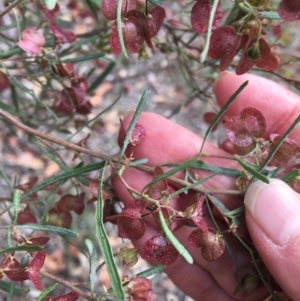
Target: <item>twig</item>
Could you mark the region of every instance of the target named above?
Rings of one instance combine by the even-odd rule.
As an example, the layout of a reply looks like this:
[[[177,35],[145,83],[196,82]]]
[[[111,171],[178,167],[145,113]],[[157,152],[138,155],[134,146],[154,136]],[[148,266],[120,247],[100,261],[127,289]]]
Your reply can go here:
[[[92,301],[93,299],[93,298],[89,296],[89,295],[77,288],[69,282],[55,276],[47,272],[40,271],[39,273],[43,276],[44,276],[53,280],[67,287],[73,291],[77,293],[83,298],[89,301]]]
[[[0,13],[0,17],[2,17],[3,16],[15,7],[24,0],[17,0],[15,1],[8,6]]]
[[[201,187],[192,187],[191,190],[205,194],[216,194],[235,195],[241,196],[245,195],[245,190],[241,190],[221,189],[213,189]],[[191,185],[191,183],[175,177],[171,176],[167,178],[170,183],[174,184],[178,184],[187,187]],[[143,165],[138,165],[140,166],[135,166],[134,168],[151,173],[153,173],[155,168]]]
[[[91,156],[110,162],[110,164],[115,163],[117,159],[113,159],[108,156],[101,154],[95,152],[88,149],[66,141],[59,139],[48,134],[45,134],[31,128],[23,124],[13,116],[9,113],[1,109],[0,110],[0,116],[2,117],[24,131],[29,134],[62,146],[66,148],[74,150],[80,153],[84,153]],[[245,194],[245,191],[225,189],[212,189],[200,187],[193,187],[192,190],[198,192],[205,194],[210,194],[214,193],[218,194],[237,195],[241,196]],[[174,184],[178,184],[185,187],[190,186],[190,183],[181,179],[172,176],[168,177],[168,181]],[[140,165],[135,167],[137,169],[148,172],[153,174],[155,168],[143,165]]]
[[[48,134],[45,134],[31,128],[23,124],[13,116],[9,113],[1,109],[0,110],[0,116],[1,116],[6,120],[10,122],[27,133],[29,134],[54,143],[62,146],[69,149],[72,149],[80,153],[84,153],[91,156],[101,159],[105,161],[109,161],[111,158],[108,156],[92,151],[88,149],[72,143],[59,139]]]

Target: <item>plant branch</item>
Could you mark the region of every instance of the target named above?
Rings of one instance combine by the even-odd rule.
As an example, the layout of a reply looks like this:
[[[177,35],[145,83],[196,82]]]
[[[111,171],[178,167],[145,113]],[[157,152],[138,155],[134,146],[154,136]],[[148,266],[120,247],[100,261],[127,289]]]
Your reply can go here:
[[[10,122],[16,126],[30,135],[32,135],[51,142],[62,146],[66,148],[74,150],[80,153],[82,153],[101,159],[105,161],[109,161],[111,159],[110,157],[93,151],[75,144],[59,139],[48,134],[45,134],[31,128],[25,125],[9,113],[1,109],[0,110],[0,116],[4,119]]]
[[[9,5],[1,12],[0,13],[0,18],[3,16],[15,7],[24,0],[17,0],[13,2]]]
[[[17,127],[29,134],[62,146],[66,148],[74,150],[80,153],[82,153],[107,161],[111,163],[116,161],[108,156],[101,154],[80,146],[57,138],[50,135],[42,133],[27,126],[22,123],[16,118],[9,113],[1,109],[0,110],[0,116],[4,119],[15,125]],[[220,190],[206,188],[202,187],[193,187],[192,190],[198,192],[206,194],[217,193],[217,194],[238,195],[244,195],[245,191],[225,189],[218,189]],[[168,181],[173,184],[178,184],[185,187],[190,185],[190,183],[181,179],[172,176],[168,177]],[[154,171],[154,167],[151,167],[143,165],[139,165],[134,168],[151,173]]]
[[[47,272],[39,271],[40,275],[44,276],[53,280],[67,287],[73,291],[77,293],[83,298],[89,301],[92,301],[93,299],[93,298],[89,296],[89,295],[77,288],[69,282],[55,276]]]

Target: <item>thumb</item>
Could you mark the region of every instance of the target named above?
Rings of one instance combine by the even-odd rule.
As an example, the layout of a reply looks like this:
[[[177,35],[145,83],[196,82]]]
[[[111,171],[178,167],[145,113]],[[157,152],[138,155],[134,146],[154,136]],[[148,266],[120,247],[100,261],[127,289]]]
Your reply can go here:
[[[254,243],[266,266],[283,290],[294,300],[300,300],[300,287],[299,283],[300,275],[300,195],[290,188],[287,184],[280,180],[276,179],[271,179],[269,184],[258,181],[251,184],[245,196],[246,220],[249,231]]]

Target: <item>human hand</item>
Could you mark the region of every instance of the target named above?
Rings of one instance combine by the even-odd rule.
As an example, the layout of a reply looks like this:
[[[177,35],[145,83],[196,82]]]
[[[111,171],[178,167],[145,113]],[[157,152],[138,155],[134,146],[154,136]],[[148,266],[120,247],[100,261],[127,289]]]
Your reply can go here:
[[[252,184],[245,195],[245,202],[247,226],[254,244],[266,266],[283,290],[294,300],[300,300],[300,288],[298,284],[300,275],[300,196],[282,181],[273,179],[268,185],[258,180]],[[186,245],[186,239],[192,230],[187,226],[174,233],[185,246],[193,257],[194,262],[191,266],[181,257],[174,263],[166,267],[165,271],[177,286],[193,299],[202,301],[209,300],[260,300],[267,297],[268,293],[264,287],[258,288],[250,295],[245,298],[239,293],[233,295],[237,282],[235,276],[236,269],[227,251],[219,258],[211,263],[204,260],[199,249],[193,249]],[[221,107],[243,82],[249,79],[249,84],[238,96],[227,111],[227,115],[238,115],[246,107],[258,108],[266,118],[267,124],[267,136],[271,133],[283,134],[300,113],[300,98],[291,92],[271,81],[251,75],[237,76],[233,74],[225,74],[215,83],[214,90],[218,101]],[[145,128],[146,138],[134,149],[135,159],[147,158],[149,166],[155,166],[170,162],[182,162],[194,156],[199,152],[202,142],[200,137],[186,129],[160,116],[144,112],[138,122]],[[122,176],[129,186],[139,191],[153,178],[150,174],[131,168],[126,168]],[[233,179],[225,176],[219,176],[206,182],[207,187],[216,189],[221,188],[234,189],[235,184]],[[146,218],[147,225],[145,234],[141,239],[132,242],[140,250],[147,240],[159,232],[151,220]],[[118,177],[112,181],[117,195],[125,204],[133,199]],[[249,255],[229,239],[230,244],[237,262],[241,265],[249,263],[250,259]],[[204,160],[209,164],[231,168],[237,168],[236,162],[229,160],[210,158]],[[241,206],[241,201],[238,197],[224,196],[221,199],[227,208],[232,209]],[[225,156],[229,154],[206,142],[204,150],[208,154],[216,156]],[[290,137],[300,142],[300,128],[298,127],[292,133]],[[130,123],[130,117],[123,121],[125,125]]]

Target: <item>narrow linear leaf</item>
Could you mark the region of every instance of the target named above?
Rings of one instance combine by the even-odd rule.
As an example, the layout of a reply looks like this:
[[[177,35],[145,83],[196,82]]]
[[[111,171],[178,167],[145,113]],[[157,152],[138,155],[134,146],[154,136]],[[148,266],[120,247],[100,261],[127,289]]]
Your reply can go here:
[[[229,176],[234,178],[238,177],[243,173],[240,171],[235,169],[225,168],[214,166],[203,164],[199,164],[198,162],[191,166],[192,169],[197,169],[205,171],[209,171],[214,174],[217,174]]]
[[[138,273],[137,276],[145,277],[149,277],[155,275],[159,273],[162,273],[165,267],[165,265],[159,264],[159,265],[152,267],[144,271]]]
[[[208,52],[210,43],[210,40],[212,29],[214,17],[217,9],[218,4],[220,0],[214,0],[213,3],[210,13],[206,38],[205,45],[200,57],[200,62],[203,63],[205,62]]]
[[[236,258],[231,249],[227,241],[223,235],[224,238],[225,246],[231,258],[233,263],[236,268],[237,274],[237,281],[238,283],[234,293],[240,289],[241,281],[239,266],[236,260]],[[211,198],[212,197],[211,195],[207,195],[205,198],[205,202],[207,206],[210,216],[216,228],[219,233],[222,233],[216,221],[212,212],[210,204]],[[215,198],[215,203],[220,202],[217,198],[213,197]],[[235,225],[239,226],[239,223]],[[228,209],[224,206],[227,210],[228,212]]]
[[[6,71],[9,75],[10,77],[11,83],[18,87],[26,93],[27,93],[38,103],[45,108],[54,119],[55,119],[58,123],[59,119],[52,109],[43,101],[38,98],[33,91],[28,88],[23,84],[15,77],[12,74],[7,68]]]
[[[154,275],[161,274],[163,271],[165,267],[165,265],[159,264],[158,265],[150,268],[144,271],[137,273],[136,276],[143,277],[150,277]],[[131,280],[127,280],[122,283],[123,286],[126,286],[130,281]],[[109,289],[108,292],[110,291]]]
[[[99,9],[98,2],[100,1],[94,0],[85,0],[86,3],[96,20],[98,24],[99,22],[99,18],[97,12]]]
[[[200,180],[196,181],[188,186],[182,188],[177,190],[173,193],[168,195],[169,200],[170,199],[181,193],[186,193],[191,189],[200,185],[205,182],[209,179],[213,178],[215,175],[216,174],[212,174],[208,176],[204,178],[203,178]]]
[[[97,7],[100,8],[101,6],[102,0],[87,0],[92,3]]]
[[[284,176],[280,179],[286,183],[288,183],[293,180],[298,176],[299,176],[299,170],[291,170],[291,171],[284,175]]]
[[[1,101],[0,102],[0,108],[9,113],[15,116],[19,116],[19,113],[13,109],[10,107],[12,106],[10,106],[5,103]]]
[[[257,171],[248,163],[238,158],[238,161],[242,167],[256,178],[266,183],[269,183],[269,179],[265,176],[261,174],[261,173]]]
[[[11,287],[9,292],[8,293],[8,294],[5,301],[11,301],[14,294],[14,291],[16,283],[14,282]]]
[[[128,54],[125,46],[122,29],[122,14],[121,16],[122,10],[122,4],[123,0],[118,0],[117,15],[117,29],[120,43],[123,55],[128,59]]]
[[[192,257],[185,248],[178,240],[173,234],[170,230],[167,225],[164,217],[161,210],[159,212],[159,219],[163,230],[165,234],[170,241],[174,246],[179,253],[189,264],[191,264],[193,263],[193,259]]]
[[[105,70],[94,80],[88,89],[87,92],[90,93],[96,89],[112,71],[114,68],[116,64],[114,61],[111,61],[107,66]]]
[[[66,59],[61,60],[60,62],[65,63],[75,63],[87,61],[96,59],[101,58],[105,56],[105,54],[104,52],[100,52],[98,53],[94,53],[79,57],[77,57]]]
[[[21,195],[21,200],[25,199],[27,197],[33,193],[38,191],[48,186],[49,185],[59,181],[64,181],[77,176],[82,175],[89,172],[103,168],[105,164],[105,162],[101,162],[99,163],[95,163],[91,164],[71,170],[55,176],[35,186],[31,189],[25,193]]]
[[[144,158],[142,159],[138,159],[140,160],[133,161],[128,164],[128,166],[137,166],[146,164],[148,161],[148,159]]]
[[[77,237],[78,235],[77,233],[68,229],[64,228],[47,225],[46,225],[26,224],[24,225],[19,225],[15,226],[15,228],[20,229],[28,229],[40,231],[45,231],[52,232],[64,237]]]
[[[90,283],[90,291],[92,295],[94,292],[95,286],[96,274],[97,262],[96,264],[97,259],[97,255],[95,247],[91,240],[87,239],[85,241],[89,254],[89,259],[90,271],[89,275]]]
[[[105,229],[103,221],[103,209],[104,203],[102,195],[103,185],[103,181],[105,168],[103,168],[101,177],[99,182],[98,195],[98,201],[96,205],[95,219],[96,223],[96,234],[101,252],[102,252],[104,260],[106,264],[113,291],[118,301],[125,301],[125,295],[122,287],[122,283],[118,273],[117,267],[114,261],[113,254]]]
[[[251,8],[251,9],[242,3],[238,3],[238,5],[240,8],[240,9],[249,14],[250,12],[251,14],[253,13],[261,18],[267,19],[280,20],[282,20],[281,19],[278,13],[274,11],[260,11],[256,9]]]
[[[62,170],[67,171],[69,171],[73,169],[71,169],[59,159],[57,155],[54,151],[50,151],[50,150],[42,146],[41,144],[36,138],[32,137],[33,138],[29,138],[31,142],[41,150],[46,156],[57,164]],[[75,178],[84,185],[87,186],[89,185],[89,180],[84,177],[79,176]]]
[[[44,297],[45,297],[50,293],[56,289],[59,284],[57,283],[56,283],[51,286],[47,288],[41,293],[37,299],[37,301],[42,301]]]
[[[150,89],[149,87],[145,89],[139,102],[130,124],[123,143],[123,146],[120,153],[118,161],[118,166],[124,154],[131,137],[132,133],[137,122],[141,114],[144,109],[148,99],[150,93]]]
[[[218,209],[226,216],[228,212],[229,215],[231,211],[225,207],[226,206],[213,195],[207,195],[208,198],[214,206],[218,207]],[[232,220],[237,226],[238,227],[240,226],[240,222],[236,218],[232,218]]]
[[[193,158],[189,160],[182,163],[177,163],[174,168],[162,174],[157,176],[143,188],[142,193],[149,187],[162,180],[166,179],[176,173],[185,169],[189,168],[197,159],[198,158]]]
[[[163,6],[164,5],[164,1],[162,0],[150,0],[148,1],[154,5]]]
[[[229,176],[235,178],[240,176],[241,175],[241,171],[235,169],[225,168],[209,165],[208,165],[203,161],[199,161],[199,160],[196,162],[191,162],[191,165],[187,168],[192,169],[200,170],[207,171],[208,171],[214,174],[217,174]],[[168,163],[161,166],[173,167],[171,166],[176,166],[179,164],[177,163]]]
[[[284,141],[288,136],[294,129],[298,124],[300,121],[300,115],[299,115],[288,129],[281,138],[272,149],[268,156],[262,165],[260,166],[259,171],[263,170],[272,159],[275,154]]]
[[[0,255],[2,255],[8,253],[22,251],[26,251],[30,252],[35,251],[39,251],[43,250],[43,247],[35,245],[20,245],[22,246],[18,246],[7,248],[5,249],[0,251]]]
[[[241,216],[243,213],[244,215],[245,209],[245,207],[243,206],[241,207],[239,207],[233,210],[229,211],[223,214],[226,216],[232,219],[233,218]]]
[[[13,295],[17,296],[21,296],[24,292],[27,293],[28,293],[29,289],[26,289],[24,290],[19,287],[17,287],[14,285],[15,283],[8,282],[6,281],[0,280],[0,290],[4,291],[8,293],[13,289]]]
[[[23,208],[20,203],[21,195],[21,194],[20,190],[15,190],[13,198],[14,210],[14,214],[13,223],[16,224],[18,215],[23,209]]]
[[[235,99],[242,91],[248,84],[248,80],[246,81],[245,81],[229,99],[214,118],[210,124],[205,134],[200,151],[199,153],[201,154],[207,137],[211,130],[219,121],[228,108],[232,103]]]

